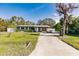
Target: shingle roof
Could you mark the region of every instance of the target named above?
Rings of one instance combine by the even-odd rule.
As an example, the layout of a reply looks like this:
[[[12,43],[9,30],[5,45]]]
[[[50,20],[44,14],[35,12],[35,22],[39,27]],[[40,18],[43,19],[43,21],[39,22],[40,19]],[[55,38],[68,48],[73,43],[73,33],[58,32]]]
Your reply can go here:
[[[51,27],[47,25],[17,25],[18,28],[18,26],[25,27]]]

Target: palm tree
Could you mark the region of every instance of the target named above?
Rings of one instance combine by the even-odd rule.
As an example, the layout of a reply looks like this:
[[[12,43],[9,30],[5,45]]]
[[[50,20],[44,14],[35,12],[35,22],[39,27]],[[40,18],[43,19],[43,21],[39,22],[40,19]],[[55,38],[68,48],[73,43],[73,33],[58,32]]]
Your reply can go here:
[[[72,9],[78,8],[72,4],[68,3],[66,4],[62,3],[58,3],[56,5],[57,9],[57,13],[58,11],[59,15],[63,15],[64,17],[64,19],[62,27],[62,31],[60,32],[62,32],[62,36],[65,35],[66,27],[66,23],[68,20],[68,13],[72,12],[74,10]]]

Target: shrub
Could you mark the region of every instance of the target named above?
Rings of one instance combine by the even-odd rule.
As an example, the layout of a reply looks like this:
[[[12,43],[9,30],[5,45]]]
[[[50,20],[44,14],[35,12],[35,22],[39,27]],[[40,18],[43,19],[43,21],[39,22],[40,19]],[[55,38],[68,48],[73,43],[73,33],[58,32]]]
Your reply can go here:
[[[30,29],[28,30],[24,30],[24,32],[34,32]]]
[[[17,29],[16,28],[16,32],[19,32],[21,30]]]

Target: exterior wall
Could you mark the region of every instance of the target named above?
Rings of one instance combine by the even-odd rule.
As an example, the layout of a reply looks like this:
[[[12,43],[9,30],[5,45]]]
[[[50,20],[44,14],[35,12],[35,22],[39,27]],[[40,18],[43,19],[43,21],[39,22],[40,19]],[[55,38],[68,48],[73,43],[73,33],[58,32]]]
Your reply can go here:
[[[21,26],[17,27],[18,29],[23,31],[26,30],[30,30],[30,29],[36,32],[38,32],[47,31],[47,27],[22,27],[24,26],[20,27]]]
[[[36,27],[35,30],[37,32],[39,32],[38,27]]]

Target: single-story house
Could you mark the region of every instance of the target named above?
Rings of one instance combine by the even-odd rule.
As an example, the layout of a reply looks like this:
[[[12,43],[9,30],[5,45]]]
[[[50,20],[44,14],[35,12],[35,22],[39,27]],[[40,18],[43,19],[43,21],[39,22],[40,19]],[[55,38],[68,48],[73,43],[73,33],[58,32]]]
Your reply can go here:
[[[38,32],[47,31],[47,29],[52,28],[50,26],[46,25],[17,25],[17,29],[22,31],[27,30],[31,30],[35,32]]]

